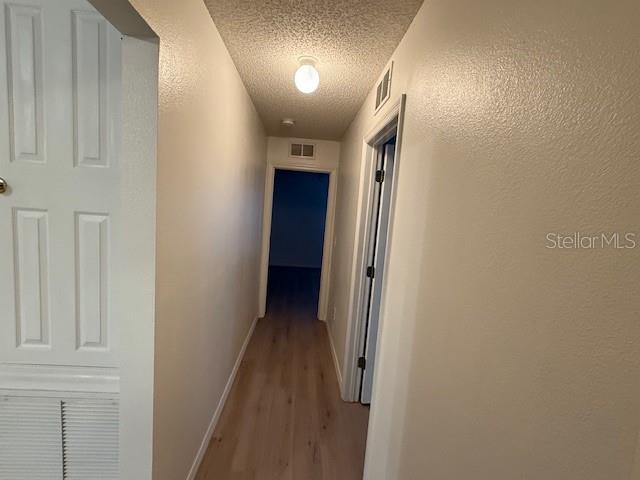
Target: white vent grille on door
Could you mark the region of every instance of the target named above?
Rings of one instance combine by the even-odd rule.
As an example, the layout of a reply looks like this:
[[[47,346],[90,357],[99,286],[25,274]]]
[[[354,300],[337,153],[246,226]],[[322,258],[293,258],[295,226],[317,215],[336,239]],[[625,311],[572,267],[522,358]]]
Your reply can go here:
[[[309,158],[313,158],[315,153],[315,148],[314,144],[292,143],[290,146],[290,156],[295,157]]]
[[[391,83],[392,77],[393,61],[385,72],[381,80],[378,84],[376,90],[376,96],[375,111],[377,112],[382,106],[390,97],[391,91]]]
[[[0,480],[116,480],[119,476],[119,434],[119,410],[117,400],[94,400],[90,399],[64,400],[53,398],[41,398],[0,396]]]
[[[62,424],[63,446],[64,478],[70,480],[89,480],[96,479],[105,480],[118,479],[119,473],[118,448],[119,411],[117,402],[77,400],[79,401],[62,401]]]
[[[0,397],[0,480],[58,480],[62,478],[62,446],[60,401],[53,399],[40,399],[21,397]]]

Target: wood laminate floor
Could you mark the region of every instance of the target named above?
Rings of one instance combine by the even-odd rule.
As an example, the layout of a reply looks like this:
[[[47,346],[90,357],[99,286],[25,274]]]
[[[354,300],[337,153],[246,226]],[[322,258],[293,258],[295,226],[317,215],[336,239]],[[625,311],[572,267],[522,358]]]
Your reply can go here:
[[[266,318],[258,321],[226,405],[197,475],[196,480],[360,480],[362,476],[368,415],[368,407],[341,401],[325,323],[315,319],[319,277],[319,270],[272,268],[270,272],[268,310]]]

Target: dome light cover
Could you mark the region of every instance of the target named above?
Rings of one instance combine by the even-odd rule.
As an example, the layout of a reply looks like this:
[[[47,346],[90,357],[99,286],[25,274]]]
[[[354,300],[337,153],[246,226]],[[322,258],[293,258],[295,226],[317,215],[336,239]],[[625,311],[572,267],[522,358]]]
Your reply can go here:
[[[297,89],[301,92],[307,94],[315,92],[319,85],[320,80],[319,73],[315,66],[315,59],[311,57],[302,57],[298,60],[300,61],[300,66],[295,73],[294,79]]]

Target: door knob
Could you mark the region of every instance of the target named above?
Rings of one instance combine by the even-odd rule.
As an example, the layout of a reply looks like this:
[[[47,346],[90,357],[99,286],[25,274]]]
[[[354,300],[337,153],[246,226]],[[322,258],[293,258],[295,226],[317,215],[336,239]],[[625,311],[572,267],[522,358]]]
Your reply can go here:
[[[8,185],[6,181],[1,177],[0,178],[0,194],[1,194],[5,193],[8,189]]]

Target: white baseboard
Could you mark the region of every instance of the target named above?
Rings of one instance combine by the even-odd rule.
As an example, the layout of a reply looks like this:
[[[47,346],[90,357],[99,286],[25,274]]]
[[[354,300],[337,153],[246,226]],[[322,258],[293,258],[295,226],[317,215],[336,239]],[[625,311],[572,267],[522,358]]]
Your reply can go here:
[[[343,381],[338,359],[335,348],[332,334],[329,323],[325,322],[329,339],[331,354],[333,361],[338,381],[341,398],[344,398],[343,391]]]
[[[254,331],[258,318],[256,317],[253,322],[246,337],[235,363],[224,390],[217,407],[212,417],[200,447],[187,477],[187,480],[194,480],[208,447],[216,426],[223,410],[232,387],[247,347]]]

